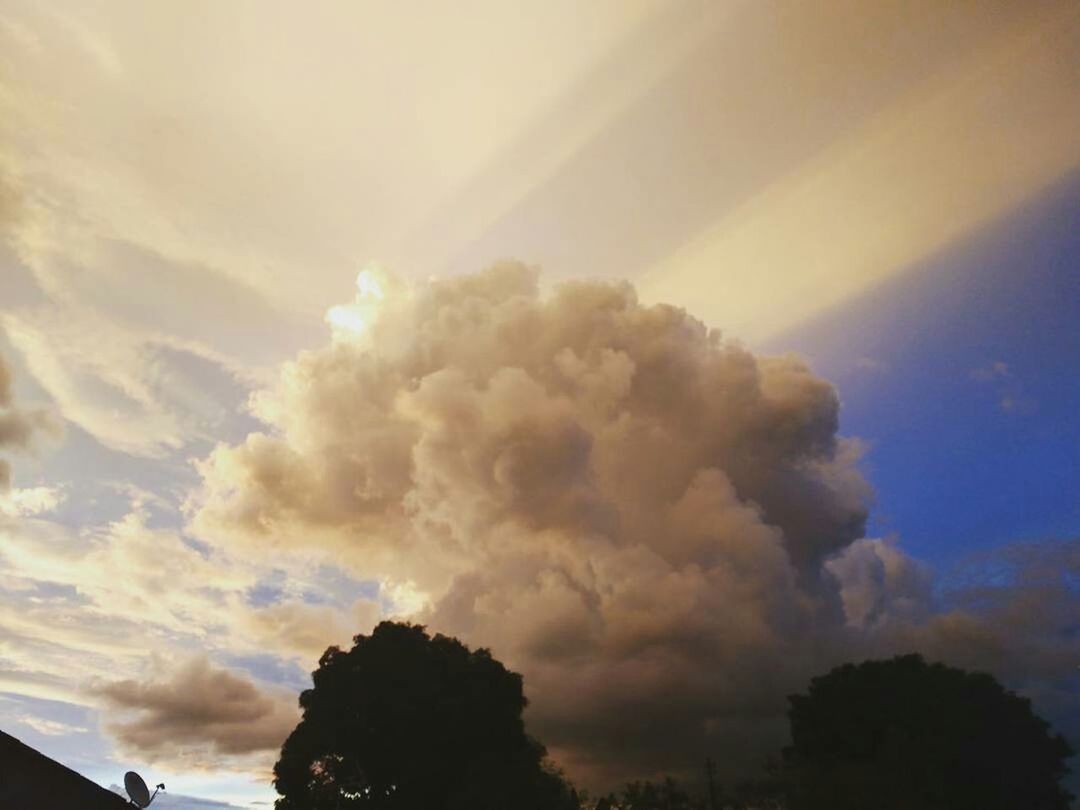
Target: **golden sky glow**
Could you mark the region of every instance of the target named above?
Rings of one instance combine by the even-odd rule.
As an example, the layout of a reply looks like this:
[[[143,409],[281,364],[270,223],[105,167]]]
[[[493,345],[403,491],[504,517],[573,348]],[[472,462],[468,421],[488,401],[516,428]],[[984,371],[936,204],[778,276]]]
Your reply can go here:
[[[648,298],[681,302],[734,334],[751,338],[768,337],[850,299],[1016,205],[1080,165],[1080,100],[1076,78],[1080,71],[1080,6],[1035,4],[1016,20],[1003,19],[948,63],[888,99],[873,113],[789,172],[748,195],[747,199],[645,273],[640,285]],[[723,289],[725,294],[702,298],[702,289]]]

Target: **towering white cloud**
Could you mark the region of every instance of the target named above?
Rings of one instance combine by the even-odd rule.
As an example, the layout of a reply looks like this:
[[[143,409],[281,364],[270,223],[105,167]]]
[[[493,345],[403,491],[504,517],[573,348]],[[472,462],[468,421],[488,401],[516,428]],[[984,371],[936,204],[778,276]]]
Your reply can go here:
[[[286,365],[276,386],[253,397],[253,409],[268,426],[236,446],[220,446],[200,465],[204,487],[192,504],[194,531],[233,550],[328,560],[411,591],[418,620],[492,650],[526,675],[532,726],[572,774],[593,785],[664,770],[691,770],[706,754],[719,758],[730,773],[752,770],[783,742],[785,695],[803,688],[808,677],[842,660],[914,649],[1000,672],[1060,699],[1063,672],[1048,651],[1061,644],[1076,652],[1061,621],[1033,634],[1004,588],[994,617],[976,599],[936,610],[930,573],[890,542],[862,538],[871,491],[858,469],[859,444],[837,436],[838,398],[833,388],[794,357],[758,357],[675,307],[640,305],[630,284],[575,282],[541,295],[533,269],[506,262],[482,273],[406,288],[387,283],[377,313],[368,295],[363,326],[335,331],[335,341]],[[1009,671],[998,658],[1024,648],[1035,665],[1030,672]],[[1039,590],[1023,599],[1057,607],[1069,597]]]
[[[277,387],[255,397],[254,408],[270,426],[236,446],[221,446],[200,466],[205,479],[194,525],[210,541],[327,555],[365,575],[414,584],[425,598],[418,616],[436,628],[488,646],[525,672],[534,702],[532,722],[572,770],[589,778],[655,767],[679,767],[740,737],[750,759],[776,740],[783,694],[824,659],[844,621],[842,600],[822,571],[821,562],[861,537],[870,490],[856,468],[857,448],[836,437],[838,402],[834,389],[795,358],[759,358],[674,307],[643,307],[628,284],[572,283],[541,296],[534,270],[511,262],[474,275],[391,291],[365,330],[288,364]]]

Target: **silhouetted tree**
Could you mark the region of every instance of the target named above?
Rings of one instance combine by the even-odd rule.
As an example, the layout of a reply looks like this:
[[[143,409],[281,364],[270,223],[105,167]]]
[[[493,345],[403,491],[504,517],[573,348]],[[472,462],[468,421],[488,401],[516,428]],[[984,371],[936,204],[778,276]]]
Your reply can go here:
[[[599,810],[704,810],[706,803],[704,798],[691,795],[672,778],[666,777],[662,782],[636,781],[628,783],[618,795],[612,793],[600,798],[596,804],[585,805],[586,809]]]
[[[670,777],[665,777],[662,782],[638,781],[627,783],[618,794],[612,793],[600,798],[597,802],[583,801],[581,805],[582,810],[782,810],[786,807],[782,782],[772,770],[760,778],[740,782],[731,789],[725,789],[723,785],[716,785],[710,794],[706,785],[704,792],[692,792]]]
[[[765,780],[748,780],[737,784],[730,796],[726,796],[717,806],[716,810],[785,810],[788,806],[786,794],[775,781]]]
[[[716,804],[715,810],[784,810],[788,807],[786,786],[777,776],[771,776],[757,779],[749,779],[737,782],[729,792],[723,792]]]
[[[888,660],[845,665],[811,681],[809,694],[790,697],[789,717],[793,744],[784,751],[785,772],[790,781],[790,808],[797,810],[1067,810],[1070,796],[1059,783],[1067,771],[1065,761],[1072,753],[1062,736],[1052,734],[1047,723],[1032,713],[1029,701],[1005,690],[992,676],[925,662],[919,655],[909,655]]]
[[[692,796],[671,777],[666,777],[663,782],[638,781],[627,784],[615,805],[621,810],[703,810],[705,803],[702,798]]]
[[[740,780],[732,786],[720,785],[716,791],[716,799],[708,810],[784,810],[787,806],[787,792],[780,761],[777,757],[770,757],[765,763],[761,775]]]
[[[274,771],[279,810],[339,810],[346,807],[379,810],[576,810],[570,787],[546,762],[544,747],[525,733],[521,714],[526,705],[521,676],[508,670],[484,649],[472,651],[457,640],[439,635],[430,638],[422,626],[383,622],[368,636],[358,635],[351,650],[328,649],[313,674],[314,686],[299,697],[304,716],[284,744]]]

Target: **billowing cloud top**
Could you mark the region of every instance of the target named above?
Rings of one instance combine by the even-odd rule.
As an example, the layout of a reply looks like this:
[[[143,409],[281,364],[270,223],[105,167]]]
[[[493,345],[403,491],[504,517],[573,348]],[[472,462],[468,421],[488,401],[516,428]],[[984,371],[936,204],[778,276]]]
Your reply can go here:
[[[532,268],[505,262],[482,273],[406,287],[383,278],[377,303],[361,289],[362,319],[336,319],[335,341],[286,365],[275,388],[254,395],[251,408],[268,426],[236,446],[221,445],[200,465],[203,487],[193,506],[192,529],[214,544],[334,562],[410,597],[399,602],[434,629],[488,647],[526,676],[532,727],[572,775],[594,786],[657,772],[694,769],[706,754],[719,758],[728,773],[750,772],[783,742],[785,695],[803,688],[808,677],[842,660],[912,649],[999,672],[1003,660],[1022,650],[1029,667],[1009,674],[1059,701],[1071,672],[1061,666],[1069,598],[1059,585],[1023,590],[1022,606],[1003,591],[988,622],[973,602],[943,613],[933,604],[931,574],[890,542],[862,537],[871,491],[857,467],[859,444],[837,436],[839,402],[834,388],[793,357],[759,357],[673,306],[643,306],[627,283],[573,282],[543,294]],[[1058,618],[1032,634],[1032,610]]]
[[[748,723],[805,664],[793,669],[783,658],[812,659],[818,628],[844,625],[841,599],[822,584],[821,562],[861,536],[869,491],[855,465],[858,449],[837,439],[838,400],[834,389],[795,358],[759,358],[673,306],[641,306],[629,284],[575,282],[542,296],[534,270],[507,262],[485,272],[406,289],[390,286],[381,310],[359,334],[302,356],[286,367],[276,388],[253,398],[254,409],[271,427],[236,446],[220,446],[201,467],[205,482],[194,525],[209,540],[328,554],[364,575],[409,584],[420,593],[420,616],[437,628],[489,646],[525,672],[535,702],[534,721],[577,772],[679,764],[738,732],[772,739],[775,727]]]
[[[793,358],[758,358],[674,307],[642,307],[627,284],[570,283],[543,299],[533,270],[507,263],[479,275],[435,282],[390,301],[367,335],[306,354],[288,365],[276,390],[255,396],[255,411],[276,430],[252,435],[240,446],[219,448],[203,466],[207,485],[198,523],[208,532],[225,530],[250,539],[297,541],[298,527],[314,538],[330,527],[343,537],[343,548],[369,565],[388,547],[396,553],[416,543],[435,556],[422,579],[458,572],[458,553],[471,565],[476,553],[498,554],[504,544],[489,535],[495,526],[604,537],[622,547],[647,546],[675,565],[710,564],[718,553],[694,519],[705,503],[730,503],[746,525],[764,524],[797,564],[805,567],[861,535],[868,489],[854,467],[855,453],[836,440],[838,402],[834,389]]]

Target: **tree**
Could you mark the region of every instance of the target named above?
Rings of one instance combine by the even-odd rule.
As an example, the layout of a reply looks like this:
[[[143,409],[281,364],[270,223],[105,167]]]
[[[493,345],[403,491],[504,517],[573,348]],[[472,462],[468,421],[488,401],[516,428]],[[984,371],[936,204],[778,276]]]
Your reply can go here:
[[[992,676],[928,663],[916,654],[887,660],[844,665],[811,682],[808,694],[788,698],[792,745],[783,752],[792,810],[1037,810],[1067,810],[1070,797],[1059,781],[1068,773],[1065,762],[1072,752],[1062,736],[1052,734],[1047,723],[1032,713],[1029,701],[1005,690]]]
[[[662,783],[656,783],[649,781],[636,781],[627,783],[619,794],[611,793],[601,797],[595,804],[584,804],[584,810],[700,810],[704,806],[700,803],[693,803],[689,795],[670,777],[666,777]]]
[[[703,810],[705,803],[703,799],[693,797],[671,777],[666,777],[662,782],[638,781],[628,783],[623,790],[620,798],[613,805],[621,810]]]
[[[522,712],[526,705],[521,676],[508,670],[484,649],[472,651],[457,640],[440,635],[430,637],[422,626],[383,622],[368,636],[358,635],[351,650],[327,649],[313,675],[314,687],[301,693],[302,720],[285,742],[274,771],[278,810],[338,810],[345,807],[373,810],[566,810],[575,806],[571,788],[546,761],[544,747],[525,733]]]
[[[770,775],[762,778],[742,780],[736,783],[730,793],[724,792],[716,805],[717,810],[784,810],[788,807],[786,787],[778,776]]]

